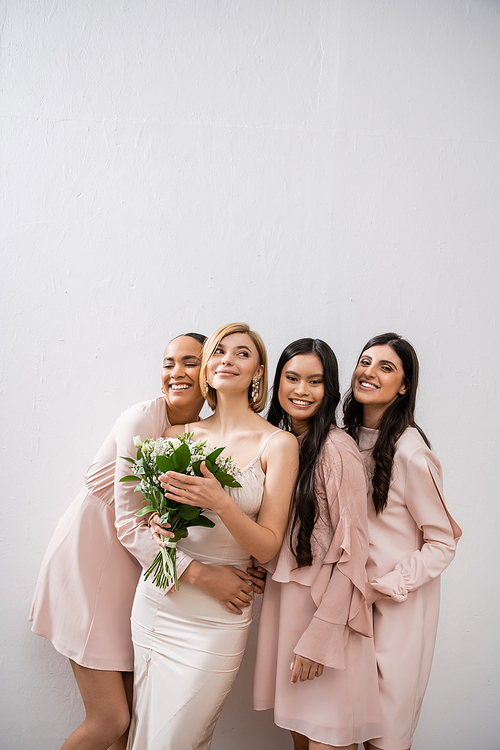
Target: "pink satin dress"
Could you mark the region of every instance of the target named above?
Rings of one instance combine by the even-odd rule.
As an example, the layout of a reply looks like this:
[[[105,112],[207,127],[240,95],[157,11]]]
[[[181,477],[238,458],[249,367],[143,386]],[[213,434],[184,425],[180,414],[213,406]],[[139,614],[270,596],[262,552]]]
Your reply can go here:
[[[330,431],[316,467],[315,484],[320,513],[311,538],[313,565],[299,569],[289,547],[287,534],[279,555],[268,567],[272,573],[267,580],[260,620],[254,686],[254,707],[258,710],[274,708],[274,720],[277,725],[327,745],[343,746],[364,741],[382,733],[377,672],[370,614],[365,602],[366,564],[368,553],[366,477],[362,459],[354,441],[339,428]],[[326,666],[323,675],[313,680],[291,684],[290,666],[295,653]]]
[[[440,594],[440,575],[452,561],[461,530],[444,505],[441,464],[415,428],[407,428],[397,443],[387,504],[383,512],[376,515],[370,492],[368,512],[370,551],[367,566],[368,579],[385,597],[373,604],[374,641],[377,660],[383,724],[382,736],[370,742],[382,750],[408,750],[411,746],[430,673],[438,623]],[[370,478],[374,467],[372,453],[379,431],[361,427],[359,435],[359,446]]]
[[[141,506],[142,494],[134,493],[135,483],[119,483],[120,477],[130,473],[130,464],[120,456],[136,457],[133,436],[140,435],[143,439],[161,437],[169,425],[165,397],[134,405],[121,415],[89,468],[81,491],[59,521],[44,557],[35,590],[30,615],[33,632],[50,640],[58,651],[83,666],[98,670],[133,671],[133,651],[130,626],[130,616],[134,594],[143,567],[149,567],[158,550],[144,521],[134,515]],[[179,560],[180,575],[190,561],[188,556]]]

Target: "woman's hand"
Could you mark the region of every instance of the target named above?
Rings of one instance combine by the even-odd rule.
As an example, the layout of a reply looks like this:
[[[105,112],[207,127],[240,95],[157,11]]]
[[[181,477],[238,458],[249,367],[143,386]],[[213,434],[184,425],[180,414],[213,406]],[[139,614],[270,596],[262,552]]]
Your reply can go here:
[[[196,561],[192,561],[181,577],[181,581],[188,582],[200,588],[226,606],[229,611],[239,615],[243,614],[243,609],[249,606],[253,600],[252,583],[247,574],[234,566],[226,565],[211,566]]]
[[[263,594],[265,589],[267,572],[265,568],[260,566],[256,567],[251,567],[247,568],[247,573],[252,582],[252,588],[255,593],[259,594]]]
[[[177,502],[211,510],[217,514],[226,502],[231,500],[229,496],[222,488],[218,481],[206,467],[203,461],[199,467],[204,477],[190,476],[171,471],[159,477],[162,488],[166,491],[166,497]]]
[[[161,537],[173,538],[174,534],[167,530],[170,528],[170,524],[167,522],[164,524],[159,524],[159,517],[157,513],[155,513],[149,518],[148,525],[152,534],[153,538],[160,547],[166,547],[165,543]]]
[[[316,677],[320,677],[323,673],[324,669],[323,665],[296,654],[294,654],[292,665],[292,674],[291,681],[293,685],[299,680],[301,681],[312,680]]]

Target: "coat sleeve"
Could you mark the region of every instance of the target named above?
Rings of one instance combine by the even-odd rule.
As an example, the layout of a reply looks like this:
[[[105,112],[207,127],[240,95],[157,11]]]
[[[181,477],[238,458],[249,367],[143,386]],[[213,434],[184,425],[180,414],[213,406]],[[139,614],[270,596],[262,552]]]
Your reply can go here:
[[[440,463],[430,449],[419,448],[412,453],[407,462],[404,498],[406,506],[422,535],[423,543],[420,547],[397,563],[394,569],[386,574],[371,581],[372,586],[380,592],[398,602],[404,602],[407,598],[408,594],[440,575],[451,562],[455,554],[456,544],[462,533],[460,528],[450,515],[444,503],[442,487],[442,473]]]
[[[344,652],[351,629],[367,637],[372,635],[371,619],[365,602],[366,563],[368,552],[367,509],[367,496],[365,472],[361,457],[357,458],[354,445],[350,452],[325,456],[328,464],[319,469],[317,480],[323,484],[333,528],[333,538],[320,571],[311,588],[311,595],[318,607],[310,624],[296,645],[295,653],[329,667],[344,669],[346,665]]]
[[[133,442],[134,436],[140,436],[143,440],[158,437],[154,416],[145,403],[134,406],[123,413],[116,423],[114,429],[117,455],[114,485],[115,509],[115,524],[119,540],[138,561],[143,569],[147,569],[153,561],[160,548],[152,538],[146,518],[136,516],[137,511],[144,507],[142,500],[142,493],[134,491],[137,484],[130,482],[121,483],[119,478],[131,474],[131,465],[121,457],[136,458],[137,452]],[[180,550],[177,550],[177,572],[179,578],[193,559]]]

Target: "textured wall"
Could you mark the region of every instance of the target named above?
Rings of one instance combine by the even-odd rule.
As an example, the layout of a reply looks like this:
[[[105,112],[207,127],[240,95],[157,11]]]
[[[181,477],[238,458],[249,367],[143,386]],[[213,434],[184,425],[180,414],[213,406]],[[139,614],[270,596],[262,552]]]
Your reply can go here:
[[[80,701],[68,666],[46,641],[31,634],[26,617],[40,561],[56,522],[78,490],[88,464],[119,413],[128,405],[158,394],[160,359],[165,341],[183,329],[209,331],[227,320],[247,320],[267,341],[273,364],[285,343],[304,334],[326,338],[338,353],[344,389],[361,345],[373,334],[395,328],[417,345],[423,369],[418,416],[443,463],[449,508],[465,530],[456,560],[443,578],[443,606],[434,667],[413,750],[496,749],[500,662],[495,626],[498,621],[498,385],[499,184],[500,180],[499,3],[492,0],[239,0],[85,0],[0,0],[0,24],[2,293],[4,325],[1,384],[3,461],[1,671],[2,745],[6,750],[57,749],[81,716]],[[213,750],[289,749],[289,736],[272,728],[270,714],[253,714],[250,704],[252,666],[250,652],[216,731]]]

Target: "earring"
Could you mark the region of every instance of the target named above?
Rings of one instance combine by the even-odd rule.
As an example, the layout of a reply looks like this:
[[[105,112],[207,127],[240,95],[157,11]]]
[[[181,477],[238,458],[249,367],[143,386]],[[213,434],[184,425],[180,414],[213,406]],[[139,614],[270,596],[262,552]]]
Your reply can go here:
[[[255,375],[252,380],[252,385],[251,398],[254,403],[257,401],[259,390],[259,380]]]

